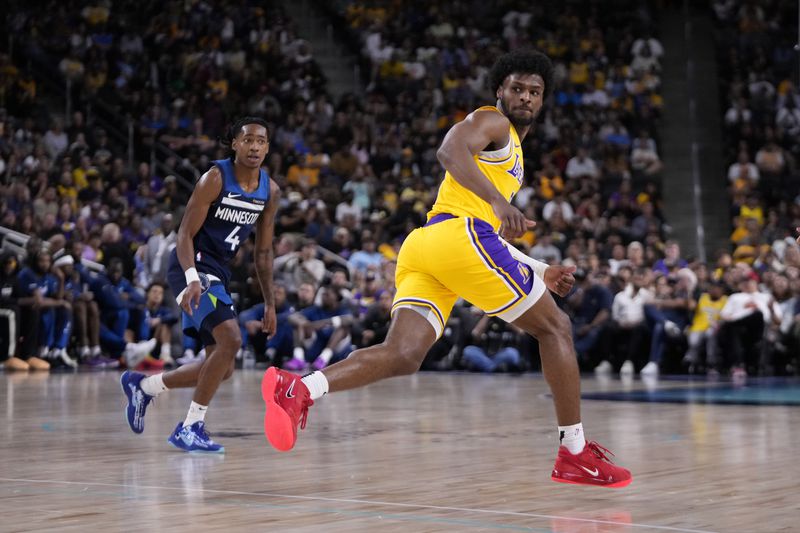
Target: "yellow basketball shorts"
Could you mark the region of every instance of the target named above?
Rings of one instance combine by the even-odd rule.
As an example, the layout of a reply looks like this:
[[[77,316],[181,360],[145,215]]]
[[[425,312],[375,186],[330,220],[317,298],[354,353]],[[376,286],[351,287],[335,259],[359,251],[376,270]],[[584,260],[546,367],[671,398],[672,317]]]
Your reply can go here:
[[[424,227],[414,230],[404,242],[399,253],[396,272],[396,293],[391,313],[402,307],[424,308],[424,314],[434,329],[438,338],[442,333],[453,306],[459,296],[491,315],[512,323],[539,300],[545,290],[544,282],[534,274],[529,266],[516,260],[491,225],[481,219],[457,217],[447,214],[440,214],[433,217]]]

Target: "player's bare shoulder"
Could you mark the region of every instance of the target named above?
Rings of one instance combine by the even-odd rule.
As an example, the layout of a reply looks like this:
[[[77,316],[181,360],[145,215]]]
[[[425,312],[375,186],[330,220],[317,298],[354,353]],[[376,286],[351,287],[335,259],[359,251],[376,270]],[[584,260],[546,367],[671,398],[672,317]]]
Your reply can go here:
[[[469,114],[464,120],[464,124],[482,132],[489,138],[496,142],[504,139],[508,140],[508,133],[511,123],[506,116],[494,107],[482,107]]]
[[[215,199],[221,192],[223,185],[223,176],[221,170],[215,165],[214,165],[200,177],[196,185],[192,195],[207,201],[209,203]]]
[[[508,118],[494,106],[488,106],[476,109],[465,118],[465,122],[470,122],[478,127],[507,132],[511,124]]]

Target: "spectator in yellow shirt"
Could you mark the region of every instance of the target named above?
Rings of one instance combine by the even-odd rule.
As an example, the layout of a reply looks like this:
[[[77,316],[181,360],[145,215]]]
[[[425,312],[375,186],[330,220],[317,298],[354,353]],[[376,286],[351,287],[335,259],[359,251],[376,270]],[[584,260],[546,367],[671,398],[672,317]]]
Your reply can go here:
[[[703,293],[698,302],[688,336],[688,349],[684,357],[684,361],[691,369],[698,364],[701,346],[705,343],[706,355],[706,364],[709,369],[714,369],[718,362],[718,350],[717,333],[719,329],[720,313],[728,299],[724,292],[724,285],[722,281],[712,281],[707,292]]]

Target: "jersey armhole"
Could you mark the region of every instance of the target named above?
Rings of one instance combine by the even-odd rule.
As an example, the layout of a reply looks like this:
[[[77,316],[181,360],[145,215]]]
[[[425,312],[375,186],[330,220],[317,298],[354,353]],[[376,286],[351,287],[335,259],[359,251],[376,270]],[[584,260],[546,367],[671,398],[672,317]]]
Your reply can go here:
[[[513,138],[509,130],[509,136],[508,143],[504,147],[497,150],[493,150],[489,151],[485,150],[479,152],[478,156],[483,159],[507,159],[511,154],[513,150]]]

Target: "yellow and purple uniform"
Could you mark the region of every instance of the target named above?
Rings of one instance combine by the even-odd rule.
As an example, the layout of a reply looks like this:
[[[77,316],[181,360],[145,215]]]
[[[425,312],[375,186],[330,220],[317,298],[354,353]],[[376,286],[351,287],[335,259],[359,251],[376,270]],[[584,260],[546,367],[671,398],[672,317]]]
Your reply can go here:
[[[535,303],[545,290],[543,281],[537,277],[529,266],[516,260],[507,249],[508,244],[497,233],[501,224],[489,204],[459,182],[447,171],[425,226],[414,230],[404,242],[399,253],[396,274],[397,291],[391,312],[403,307],[425,308],[426,317],[440,337],[457,297],[462,297],[487,313],[512,322]],[[509,124],[509,140],[506,146],[494,151],[483,151],[473,156],[477,166],[502,195],[510,201],[520,188],[524,175],[521,142],[514,127]],[[480,107],[476,112],[500,112],[495,106]]]

